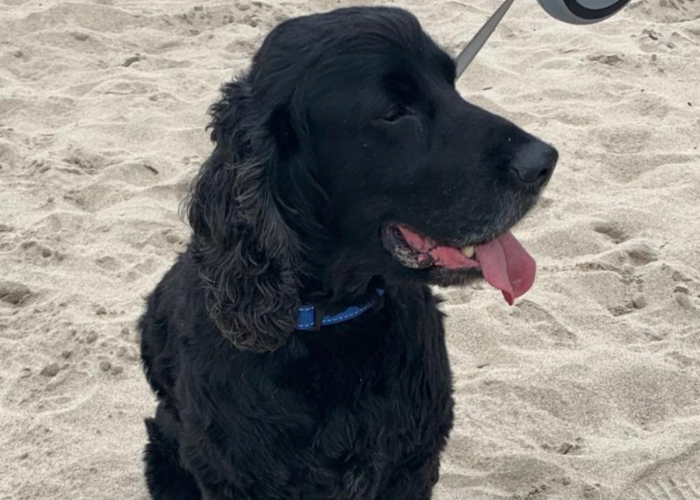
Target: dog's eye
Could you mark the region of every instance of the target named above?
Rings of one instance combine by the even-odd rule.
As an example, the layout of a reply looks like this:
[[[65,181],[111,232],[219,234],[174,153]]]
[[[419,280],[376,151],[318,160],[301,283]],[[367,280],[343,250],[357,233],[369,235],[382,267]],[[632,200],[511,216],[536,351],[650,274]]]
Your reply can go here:
[[[394,105],[381,119],[386,122],[392,123],[396,122],[401,119],[401,118],[410,114],[410,110],[406,107],[402,105]]]

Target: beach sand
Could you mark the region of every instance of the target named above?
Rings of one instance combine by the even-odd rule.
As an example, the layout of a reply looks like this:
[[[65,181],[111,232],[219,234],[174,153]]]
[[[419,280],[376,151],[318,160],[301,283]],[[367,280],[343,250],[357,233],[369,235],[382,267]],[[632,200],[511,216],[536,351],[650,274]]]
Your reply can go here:
[[[513,121],[557,146],[562,159],[537,209],[514,231],[540,265],[535,287],[512,308],[486,284],[440,291],[446,298],[448,337],[456,390],[456,422],[435,496],[437,500],[553,499],[700,500],[700,0],[638,0],[613,19],[588,28],[565,25],[549,18],[534,0],[519,0],[458,86],[466,98]],[[217,98],[219,85],[246,68],[252,53],[275,24],[289,17],[356,4],[350,1],[292,1],[0,0],[0,500],[69,499],[147,499],[140,464],[145,435],[142,419],[153,413],[154,401],[141,372],[135,323],[147,295],[186,244],[189,232],[177,211],[189,182],[212,148],[205,131],[207,107]],[[494,0],[376,1],[363,3],[406,6],[442,46],[455,55],[500,3]]]

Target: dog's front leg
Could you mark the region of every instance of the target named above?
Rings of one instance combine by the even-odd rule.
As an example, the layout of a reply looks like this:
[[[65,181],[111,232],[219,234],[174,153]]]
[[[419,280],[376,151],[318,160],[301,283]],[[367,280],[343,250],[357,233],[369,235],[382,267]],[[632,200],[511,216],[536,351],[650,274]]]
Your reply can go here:
[[[379,500],[430,500],[432,497],[432,491],[439,478],[439,452],[422,459],[412,461],[406,464],[394,473],[390,481],[377,498]]]

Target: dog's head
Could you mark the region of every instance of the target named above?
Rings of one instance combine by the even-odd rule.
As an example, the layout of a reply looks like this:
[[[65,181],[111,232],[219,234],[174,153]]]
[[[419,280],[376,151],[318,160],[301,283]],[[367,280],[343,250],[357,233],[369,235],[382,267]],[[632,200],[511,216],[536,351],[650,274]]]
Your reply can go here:
[[[272,31],[256,55],[248,75],[224,87],[222,100],[213,107],[212,137],[217,146],[195,182],[189,216],[195,232],[192,251],[208,290],[210,311],[220,327],[239,347],[255,349],[275,348],[292,329],[301,293],[322,295],[333,301],[351,300],[365,293],[372,283],[407,281],[457,285],[482,274],[511,300],[531,286],[535,264],[508,231],[535,205],[540,190],[549,180],[557,160],[556,150],[506,120],[468,103],[456,92],[454,62],[426,35],[415,18],[404,10],[384,8],[352,8],[287,21]]]

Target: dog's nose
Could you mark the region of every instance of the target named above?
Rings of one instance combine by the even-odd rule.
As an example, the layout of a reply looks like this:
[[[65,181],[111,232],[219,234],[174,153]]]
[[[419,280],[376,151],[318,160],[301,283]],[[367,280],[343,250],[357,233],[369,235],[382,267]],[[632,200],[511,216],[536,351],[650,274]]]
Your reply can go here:
[[[558,151],[553,147],[541,141],[535,139],[523,147],[516,155],[511,165],[511,171],[516,182],[522,187],[526,189],[540,189],[548,182],[555,168],[558,158]]]

